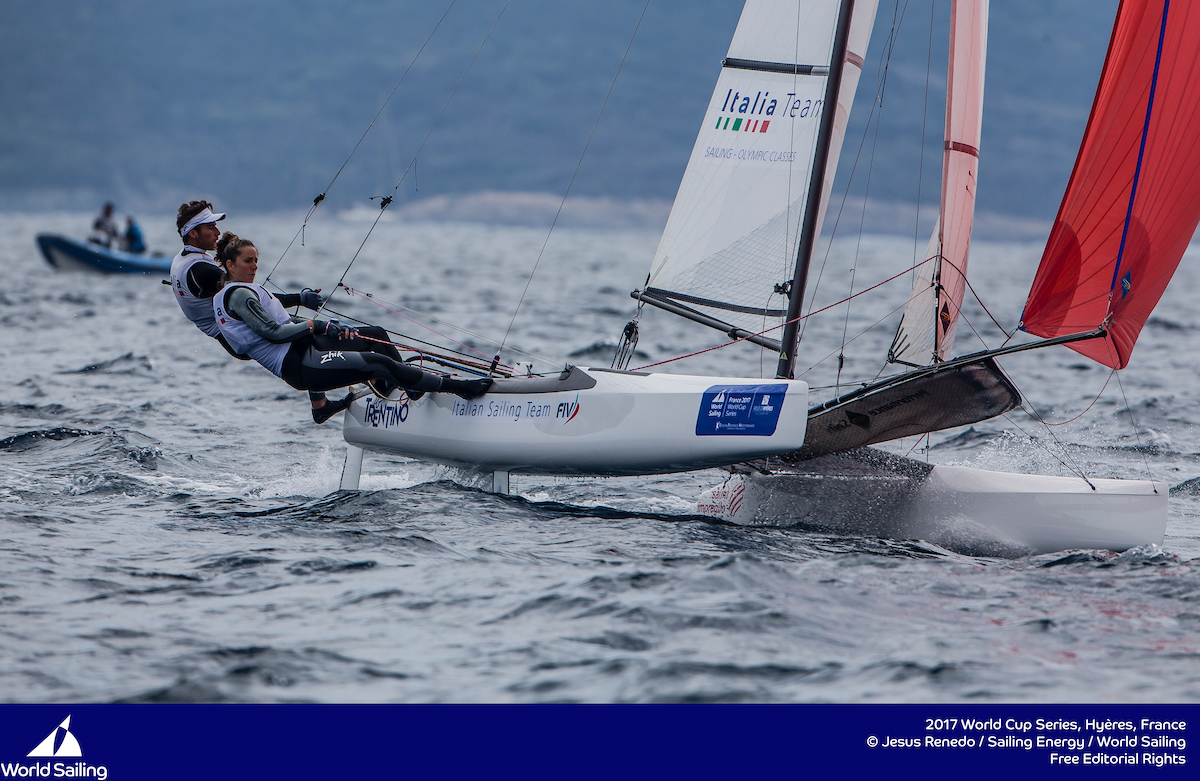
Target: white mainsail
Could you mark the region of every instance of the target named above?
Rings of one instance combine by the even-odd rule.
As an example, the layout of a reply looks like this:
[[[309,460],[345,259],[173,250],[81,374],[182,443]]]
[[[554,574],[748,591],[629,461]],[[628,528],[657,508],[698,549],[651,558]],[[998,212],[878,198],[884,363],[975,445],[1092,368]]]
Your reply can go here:
[[[946,360],[952,348],[966,285],[966,272],[976,197],[976,179],[980,143],[987,37],[988,0],[956,0],[952,3],[940,215],[926,251],[925,260],[917,269],[912,295],[907,305],[890,354],[890,359],[911,364],[924,365]]]
[[[782,323],[789,300],[775,288],[792,280],[818,136],[839,13],[843,0],[747,0],[658,248],[646,287],[724,322],[755,332]],[[846,61],[838,96],[817,228],[819,232],[879,0],[856,0],[850,22]]]

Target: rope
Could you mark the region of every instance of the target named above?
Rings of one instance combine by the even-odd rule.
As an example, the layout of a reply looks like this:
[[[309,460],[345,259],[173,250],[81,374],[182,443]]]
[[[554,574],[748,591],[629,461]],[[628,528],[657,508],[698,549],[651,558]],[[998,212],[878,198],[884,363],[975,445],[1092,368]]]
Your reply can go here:
[[[918,448],[923,440],[928,440],[929,436],[929,432],[926,433],[918,437],[914,445],[906,452],[905,457],[909,456],[914,451]]]
[[[902,308],[907,305],[907,301],[892,310],[879,319],[869,327],[858,334],[845,344],[851,344],[858,339],[875,328]],[[833,351],[828,354],[820,360],[810,366],[805,371],[800,373],[801,377],[814,369],[822,363],[837,354],[843,351],[844,347]],[[882,371],[876,374],[876,380],[882,373]]]
[[[379,339],[364,335],[361,332],[357,334],[357,338],[374,343],[390,345],[397,348],[417,353],[421,359],[428,359],[443,365],[466,370],[482,375],[486,372],[486,364],[477,363],[467,360],[455,359],[449,356],[432,352],[401,342]],[[509,377],[514,372],[508,371]],[[507,370],[512,367],[502,367]]]
[[[438,350],[446,351],[442,354],[398,342],[392,343],[423,355],[437,356],[451,360],[450,356],[458,356],[457,360],[466,364],[472,364],[473,358],[464,353],[385,328],[384,330],[392,336],[407,340]],[[337,316],[339,319],[365,326],[373,324],[348,314],[339,312],[328,307],[326,311]],[[371,339],[364,336],[363,339]],[[505,369],[512,368],[506,366]]]
[[[927,58],[927,68],[924,97],[921,140],[918,173],[918,184],[916,210],[914,221],[914,261],[918,255],[920,243],[919,226],[921,198],[923,183],[923,163],[926,141],[929,89],[929,85],[932,57],[932,46],[936,0],[931,1],[931,14],[929,40]]]
[[[324,201],[327,194],[353,156],[392,98],[416,62],[455,4],[457,0],[451,0],[450,4],[407,67],[351,151],[337,171],[329,183],[313,201],[300,227],[274,265],[263,282],[269,282],[271,277],[291,248],[298,237],[302,236],[307,223],[315,212],[320,203]]]
[[[390,195],[381,197],[380,211],[357,250],[339,279],[335,287],[342,287],[344,280],[366,244],[387,208],[392,202],[396,193],[409,173],[413,168],[421,152],[476,61],[479,55],[502,18],[512,0],[508,0],[488,31],[469,64],[426,134],[412,160],[406,168]]]
[[[637,371],[692,357],[736,344],[756,336],[761,336],[786,326],[793,321],[785,321],[763,331],[734,339],[729,342],[718,345],[691,353],[638,367],[632,371]],[[840,305],[853,298],[866,293],[901,276],[910,270],[905,270],[899,274],[859,293],[823,308],[795,318],[796,321],[802,320],[819,313]],[[850,344],[899,310],[904,304],[894,309],[870,327],[849,340],[846,344]],[[835,351],[801,373],[801,377],[813,368],[839,351]]]
[[[1116,373],[1116,370],[1113,370],[1096,396],[1088,406],[1084,410],[1074,417],[1068,420],[1057,423],[1050,423],[1044,420],[1040,421],[1049,426],[1062,426],[1068,424],[1077,420],[1085,414],[1092,408],[1102,395],[1110,381]]]
[[[1143,457],[1144,465],[1148,476],[1153,482],[1153,475],[1150,467],[1146,450],[1143,446],[1140,438],[1140,434],[1134,417],[1132,408],[1124,391],[1119,372],[1114,370],[1114,374],[1117,374],[1118,386],[1120,390],[1132,425],[1139,450]],[[1157,488],[1154,492],[1157,493]],[[1106,338],[1106,345],[1108,341]]]
[[[877,78],[877,92],[867,119],[847,184],[830,235],[818,274],[813,286],[811,299],[815,300],[828,262],[834,237],[836,237],[841,217],[846,205],[850,188],[856,174],[872,119],[878,106],[880,110],[880,117],[876,119],[876,140],[879,124],[882,117],[882,104],[892,55],[896,41],[897,34],[907,9],[908,0],[906,0],[904,8],[900,13],[898,22],[896,16],[897,2],[894,6],[892,27],[889,33],[888,46],[881,52],[877,73],[882,70],[882,77]],[[802,341],[807,323],[800,330],[798,341]],[[864,199],[864,220],[865,218],[865,197]]]
[[[785,321],[776,325],[754,334],[734,339],[729,342],[702,350],[640,367],[632,371],[638,371],[691,357],[742,342],[754,336],[762,336],[771,332],[787,326],[791,321]],[[902,271],[897,274],[874,285],[850,296],[820,309],[812,311],[807,314],[798,316],[794,321],[800,321],[845,303],[852,299],[865,294],[902,276],[913,270],[913,267]],[[901,307],[897,307],[884,318],[889,317],[897,311]],[[851,343],[862,335],[861,333],[850,340],[847,344]],[[821,362],[808,369],[805,373],[813,368]],[[875,324],[876,326],[882,319]]]
[[[1076,465],[1069,464],[1060,456],[1022,428],[1008,416],[1008,412],[1001,416],[1011,425],[1027,437],[1030,441],[1039,446],[1058,461],[1060,465],[1082,479],[1095,491],[1095,486],[1088,478],[1081,468]],[[1065,447],[1049,429],[1046,430],[1065,454],[1069,455]],[[1021,409],[1030,415],[1023,403]],[[1035,422],[1040,418],[1034,417]]]
[[[478,355],[485,360],[490,360],[490,356],[468,345],[439,332],[434,329],[380,303],[372,301],[384,309],[417,325],[425,328],[433,333]],[[358,291],[348,287],[344,286],[342,287],[351,295],[367,300],[373,300],[368,296],[363,294]]]
[[[395,314],[450,341],[463,346],[486,359],[491,360],[487,355],[446,335],[442,334],[419,321],[413,319],[396,310],[404,310],[420,316],[440,326],[451,328],[492,345],[497,344],[494,340],[465,328],[439,319],[396,303],[383,300],[372,294],[361,292],[342,284],[342,286],[348,293],[359,296],[391,313]],[[545,363],[552,366],[558,365],[558,361],[519,348],[509,347],[510,351]]]
[[[572,187],[606,107],[649,5],[649,0],[646,0],[642,11],[601,107],[557,210],[549,230],[533,266],[500,345],[497,355],[503,350],[537,269],[539,265]]]

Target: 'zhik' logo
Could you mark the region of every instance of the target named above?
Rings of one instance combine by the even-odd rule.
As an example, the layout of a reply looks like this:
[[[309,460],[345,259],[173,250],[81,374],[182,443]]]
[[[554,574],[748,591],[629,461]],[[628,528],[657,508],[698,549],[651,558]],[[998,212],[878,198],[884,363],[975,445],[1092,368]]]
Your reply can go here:
[[[25,756],[30,757],[82,757],[81,748],[77,740],[69,730],[70,715],[42,741]]]

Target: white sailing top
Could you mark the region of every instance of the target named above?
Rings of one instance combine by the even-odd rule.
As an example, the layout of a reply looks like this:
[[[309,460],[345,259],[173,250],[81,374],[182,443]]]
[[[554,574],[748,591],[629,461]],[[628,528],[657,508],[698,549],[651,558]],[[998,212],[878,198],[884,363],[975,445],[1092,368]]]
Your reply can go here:
[[[211,300],[210,313],[221,334],[235,351],[249,356],[277,376],[281,377],[284,358],[291,347],[291,342],[274,343],[268,340],[256,332],[245,322],[229,313],[226,308],[226,300],[230,293],[240,287],[248,288],[256,294],[263,309],[276,323],[287,324],[293,321],[278,299],[260,285],[251,283],[229,283]]]
[[[173,259],[170,272],[170,280],[175,299],[186,317],[208,336],[216,337],[222,332],[214,320],[212,301],[212,297],[199,297],[193,294],[186,282],[188,273],[196,263],[207,263],[220,268],[213,256],[202,250],[191,246],[185,246],[181,252]]]

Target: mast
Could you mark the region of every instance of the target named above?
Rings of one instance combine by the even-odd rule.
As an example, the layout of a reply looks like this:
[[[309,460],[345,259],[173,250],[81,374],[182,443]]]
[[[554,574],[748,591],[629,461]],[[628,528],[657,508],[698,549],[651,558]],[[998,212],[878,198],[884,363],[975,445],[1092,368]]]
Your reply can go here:
[[[781,344],[781,348],[776,377],[790,379],[794,376],[795,357],[799,338],[799,318],[802,308],[810,265],[815,244],[826,172],[837,109],[837,103],[847,54],[849,33],[855,0],[843,0],[840,7],[829,74],[822,110],[821,122],[803,220],[794,276],[789,290],[789,304]]]

